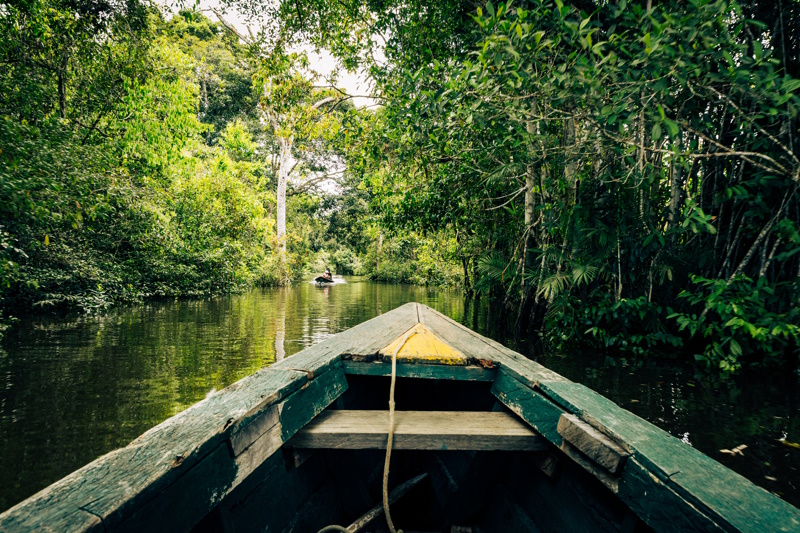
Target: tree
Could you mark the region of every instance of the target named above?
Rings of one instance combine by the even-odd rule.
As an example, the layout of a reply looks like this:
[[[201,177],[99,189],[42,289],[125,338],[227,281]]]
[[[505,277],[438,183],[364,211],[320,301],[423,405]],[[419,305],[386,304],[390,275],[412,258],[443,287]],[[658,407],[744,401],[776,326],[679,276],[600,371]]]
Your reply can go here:
[[[782,360],[787,350],[797,352],[797,277],[800,270],[800,221],[797,194],[800,159],[795,148],[800,82],[794,79],[796,45],[785,30],[798,19],[796,5],[755,2],[743,8],[738,2],[603,2],[538,0],[520,5],[464,2],[364,4],[307,0],[280,4],[287,34],[330,48],[347,66],[365,65],[385,106],[380,112],[382,129],[365,153],[374,160],[364,177],[377,193],[382,225],[449,231],[478,247],[479,287],[502,299],[523,332],[533,327],[558,347],[573,338],[594,348],[622,348],[638,353],[691,341],[703,346],[699,359],[727,371],[738,367],[741,358]],[[743,283],[756,295],[770,289],[782,297],[764,300],[761,310],[735,303],[743,298]],[[765,345],[759,315],[774,318],[780,325]],[[376,49],[384,50],[386,61],[376,60]],[[712,330],[715,340],[699,338]],[[725,309],[741,309],[730,317]],[[709,325],[721,321],[722,331]],[[765,22],[746,18],[766,16]]]
[[[338,132],[339,122],[334,111],[337,98],[333,90],[320,90],[314,87],[315,75],[308,72],[308,58],[303,54],[292,53],[286,54],[276,50],[265,62],[256,79],[259,86],[263,88],[261,107],[265,121],[279,143],[277,157],[273,164],[277,177],[277,236],[279,249],[282,254],[286,252],[286,205],[287,185],[292,174],[303,161],[303,156],[313,149],[316,141],[333,139]],[[317,176],[313,178],[316,184],[324,178]],[[299,185],[301,189],[311,185],[307,183]]]

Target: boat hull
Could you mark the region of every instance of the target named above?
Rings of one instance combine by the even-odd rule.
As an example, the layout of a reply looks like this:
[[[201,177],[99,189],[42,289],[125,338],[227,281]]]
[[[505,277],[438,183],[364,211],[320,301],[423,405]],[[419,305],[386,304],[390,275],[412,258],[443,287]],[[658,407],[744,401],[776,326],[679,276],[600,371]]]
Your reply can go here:
[[[459,434],[433,424],[398,428],[400,447],[392,453],[390,489],[416,478],[419,482],[391,506],[396,525],[405,529],[475,531],[655,530],[800,531],[800,511],[694,449],[582,385],[576,384],[420,304],[407,304],[291,356],[228,387],[145,433],[126,447],[107,454],[0,515],[1,531],[91,531],[95,530],[202,531],[315,531],[333,522],[345,526],[359,521],[380,502],[383,457],[382,440],[357,427],[343,440],[331,430],[311,448],[301,438],[324,421],[323,412],[386,410],[393,354],[397,358],[395,403],[400,411],[458,413],[458,417],[506,420],[495,433]],[[503,431],[524,426],[536,438],[503,439]],[[434,337],[435,342],[404,343],[414,329]],[[360,449],[342,449],[331,443],[361,439]],[[382,517],[370,521],[369,531],[382,531]],[[437,354],[418,353],[430,345]]]

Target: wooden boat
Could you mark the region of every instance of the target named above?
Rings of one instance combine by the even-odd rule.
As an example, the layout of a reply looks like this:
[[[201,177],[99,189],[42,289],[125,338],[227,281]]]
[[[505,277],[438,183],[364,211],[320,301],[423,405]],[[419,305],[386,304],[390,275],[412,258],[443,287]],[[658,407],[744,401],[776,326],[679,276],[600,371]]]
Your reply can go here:
[[[388,423],[387,407],[394,355],[396,359],[396,415],[389,481],[392,519],[397,527],[408,530],[461,532],[522,531],[800,531],[800,511],[706,456],[578,383],[574,383],[424,306],[412,302],[337,335],[243,379],[146,432],[126,447],[105,455],[0,515],[0,531],[317,531],[330,524],[383,532],[387,528],[380,501]]]
[[[323,276],[319,276],[314,279],[314,280],[318,285],[327,284],[331,284],[335,281],[331,278],[327,278]]]

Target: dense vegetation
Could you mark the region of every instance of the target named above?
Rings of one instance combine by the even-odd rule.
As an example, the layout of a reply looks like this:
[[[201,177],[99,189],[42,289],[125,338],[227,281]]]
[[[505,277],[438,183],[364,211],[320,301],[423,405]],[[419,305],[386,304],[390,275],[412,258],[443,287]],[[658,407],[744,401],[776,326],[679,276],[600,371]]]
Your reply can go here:
[[[260,124],[258,92],[252,87],[259,65],[231,31],[199,14],[185,11],[166,22],[158,11],[136,3],[64,2],[57,0],[15,5],[3,4],[0,13],[0,197],[0,293],[6,314],[24,312],[33,308],[72,307],[93,310],[150,296],[202,295],[278,283],[302,270],[308,261],[308,242],[291,240],[283,271],[277,254],[274,172],[270,162],[276,136]],[[320,200],[300,195],[289,206],[294,236],[317,232],[322,224],[313,217],[320,209]]]
[[[800,100],[800,3],[693,0],[480,2],[471,0],[416,1],[286,0],[280,3],[228,0],[228,5],[262,23],[262,31],[244,34],[217,13],[220,23],[188,10],[168,19],[138,3],[39,1],[0,7],[0,245],[2,300],[6,315],[35,307],[73,305],[87,310],[153,295],[200,295],[292,280],[310,269],[327,266],[384,280],[456,285],[499,306],[521,333],[539,335],[550,348],[685,354],[711,367],[734,371],[743,364],[791,364],[797,361],[800,332],[800,197],[800,160],[796,146]],[[366,73],[379,106],[354,109],[347,94],[314,72],[301,49],[310,45],[333,53],[342,67]]]

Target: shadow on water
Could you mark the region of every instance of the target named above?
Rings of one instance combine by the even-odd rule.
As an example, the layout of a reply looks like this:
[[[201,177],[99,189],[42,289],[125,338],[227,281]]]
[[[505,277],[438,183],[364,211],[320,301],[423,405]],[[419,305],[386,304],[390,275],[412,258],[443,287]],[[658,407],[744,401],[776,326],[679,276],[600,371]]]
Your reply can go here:
[[[477,331],[510,346],[575,381],[581,382],[699,449],[798,506],[800,493],[797,486],[800,451],[777,441],[785,436],[787,442],[800,440],[800,412],[797,375],[750,375],[724,379],[718,376],[696,374],[693,368],[662,360],[633,361],[605,357],[544,355],[529,341],[515,341],[509,334],[504,320],[482,300],[465,300],[460,293],[411,286],[380,284],[348,277],[344,283],[320,287],[303,282],[291,287],[255,290],[240,295],[204,300],[153,302],[92,317],[41,317],[22,320],[8,335],[0,352],[0,511],[9,507],[102,454],[127,443],[151,427],[231,383],[319,341],[409,301],[424,303]],[[721,453],[745,443],[744,455]]]

